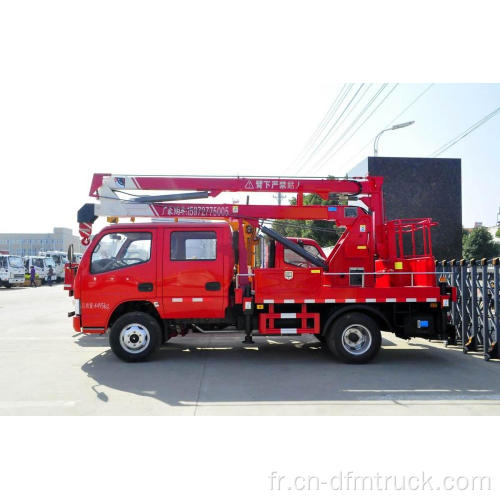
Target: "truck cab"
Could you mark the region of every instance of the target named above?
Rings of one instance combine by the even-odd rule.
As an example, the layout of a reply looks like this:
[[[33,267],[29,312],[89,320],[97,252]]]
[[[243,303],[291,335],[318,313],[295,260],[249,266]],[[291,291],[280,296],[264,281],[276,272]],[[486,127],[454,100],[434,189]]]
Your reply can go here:
[[[18,285],[23,284],[25,280],[23,262],[22,258],[18,256],[12,255],[0,255],[0,285],[10,288],[13,285]]]
[[[34,266],[36,275],[41,281],[43,283],[47,283],[49,267],[50,265],[54,270],[55,264],[52,257],[42,256],[25,256],[24,259],[24,265],[25,271],[28,275],[32,266]]]
[[[54,263],[54,267],[53,265],[55,279],[58,281],[64,280],[65,274],[65,265],[67,261],[66,253],[61,251],[47,251],[43,252],[39,252],[39,256],[44,257],[50,257]]]
[[[74,280],[71,292],[76,302],[74,324],[75,330],[90,333],[104,333],[123,312],[135,310],[147,311],[156,317],[171,320],[182,318],[186,322],[221,323],[226,317],[226,311],[230,304],[230,292],[235,273],[235,266],[231,227],[226,223],[192,223],[186,224],[150,223],[144,224],[124,224],[109,226],[96,236],[83,256]]]

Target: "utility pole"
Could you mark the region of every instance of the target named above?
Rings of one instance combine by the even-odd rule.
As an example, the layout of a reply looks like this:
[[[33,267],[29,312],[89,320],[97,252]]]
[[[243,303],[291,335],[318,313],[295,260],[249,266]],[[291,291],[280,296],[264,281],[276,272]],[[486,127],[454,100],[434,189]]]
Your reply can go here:
[[[282,192],[278,192],[277,195],[273,195],[273,198],[277,199],[278,203],[278,205],[282,205],[282,200],[285,200],[286,198],[286,194],[285,196]]]

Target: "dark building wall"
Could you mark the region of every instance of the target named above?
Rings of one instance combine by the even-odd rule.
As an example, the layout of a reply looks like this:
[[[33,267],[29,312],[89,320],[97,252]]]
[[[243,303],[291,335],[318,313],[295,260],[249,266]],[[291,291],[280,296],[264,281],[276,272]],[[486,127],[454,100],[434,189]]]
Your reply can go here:
[[[461,159],[420,158],[383,157],[369,157],[349,172],[349,176],[362,176],[367,174],[384,177],[384,188],[385,212],[386,220],[405,218],[430,217],[440,224],[432,229],[433,253],[437,259],[460,258],[462,253],[461,243],[462,237],[461,169]]]

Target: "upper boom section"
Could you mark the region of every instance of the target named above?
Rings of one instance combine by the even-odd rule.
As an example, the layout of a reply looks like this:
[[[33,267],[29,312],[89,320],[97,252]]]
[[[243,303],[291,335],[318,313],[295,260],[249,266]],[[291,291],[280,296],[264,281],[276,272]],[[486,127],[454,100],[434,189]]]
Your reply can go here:
[[[123,190],[190,191],[208,191],[210,196],[216,196],[222,192],[276,192],[299,193],[314,193],[327,200],[331,194],[345,194],[353,196],[362,195],[371,195],[381,192],[383,179],[379,177],[354,178],[350,179],[342,178],[329,179],[280,177],[276,178],[256,177],[208,177],[140,176],[101,174],[94,174],[90,191],[90,196],[99,197],[100,189],[104,187],[112,191]]]

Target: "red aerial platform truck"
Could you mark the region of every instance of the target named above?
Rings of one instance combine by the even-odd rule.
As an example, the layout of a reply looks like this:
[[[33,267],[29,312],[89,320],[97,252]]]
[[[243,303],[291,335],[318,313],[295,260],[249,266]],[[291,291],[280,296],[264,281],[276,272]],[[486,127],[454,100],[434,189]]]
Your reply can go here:
[[[100,202],[84,205],[78,213],[82,243],[89,245],[80,263],[70,262],[66,270],[66,288],[75,300],[75,310],[70,313],[75,331],[90,334],[102,334],[108,331],[112,351],[125,361],[144,361],[164,342],[175,335],[184,335],[192,329],[224,324],[233,325],[245,334],[244,342],[253,343],[252,334],[269,336],[313,334],[342,361],[360,363],[373,359],[381,345],[381,330],[394,332],[399,338],[447,339],[453,327],[449,323],[451,302],[456,299],[456,290],[437,278],[431,242],[431,227],[435,224],[428,218],[385,221],[381,177],[344,178],[186,177],[94,174],[90,192]],[[271,228],[269,222],[280,219],[295,220],[325,220],[345,230],[327,257],[314,240],[284,237]],[[224,192],[283,192],[297,194],[297,205],[203,204],[193,200],[217,196]],[[312,192],[326,201],[346,194],[348,205],[303,205],[304,195]],[[92,225],[98,216],[106,216],[112,223],[91,239]],[[149,190],[174,193],[147,195],[132,192]],[[135,223],[135,217],[151,217],[152,223]],[[119,218],[132,218],[132,223],[117,223]]]

